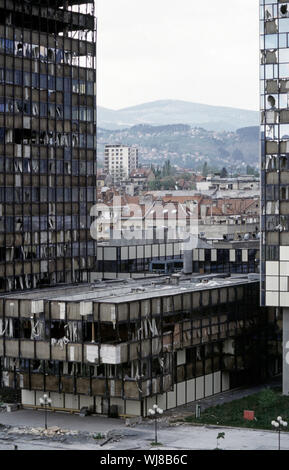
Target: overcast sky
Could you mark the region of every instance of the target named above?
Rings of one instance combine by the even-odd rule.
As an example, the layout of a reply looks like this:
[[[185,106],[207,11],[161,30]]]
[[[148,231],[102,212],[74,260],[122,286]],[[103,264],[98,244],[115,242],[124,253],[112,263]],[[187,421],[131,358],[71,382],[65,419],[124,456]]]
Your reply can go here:
[[[258,66],[259,50],[258,0],[97,0],[98,30],[98,105],[113,109],[118,109],[151,101],[166,99],[174,99],[254,110],[258,110]]]

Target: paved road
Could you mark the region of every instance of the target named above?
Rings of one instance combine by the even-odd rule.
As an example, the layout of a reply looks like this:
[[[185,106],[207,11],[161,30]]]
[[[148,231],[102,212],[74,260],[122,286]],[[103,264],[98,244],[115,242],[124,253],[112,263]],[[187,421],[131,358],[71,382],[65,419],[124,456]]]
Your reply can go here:
[[[33,442],[33,440],[28,441],[23,439],[9,440],[4,440],[0,439],[0,450],[15,450],[14,446],[17,445],[17,450],[95,450],[100,448],[96,445],[82,444],[75,444],[57,443],[45,441],[37,441]]]
[[[124,426],[124,421],[117,419],[108,418],[100,416],[94,416],[80,417],[79,415],[75,415],[63,412],[48,412],[47,417],[48,427],[57,426],[63,429],[72,430],[77,430],[89,432],[102,432],[104,433],[112,429],[116,429]],[[15,426],[44,427],[44,411],[40,410],[37,411],[26,409],[12,412],[0,412],[0,424]]]
[[[278,450],[278,437],[276,432],[241,429],[218,428],[189,426],[188,425],[175,427],[163,427],[158,430],[158,441],[163,444],[159,449],[162,450],[212,450],[216,448],[217,442],[217,436],[219,432],[225,432],[225,438],[220,441],[220,447],[225,450]],[[116,442],[109,442],[100,448],[100,442],[90,443],[71,441],[68,437],[67,442],[56,442],[49,440],[41,440],[36,436],[25,438],[7,434],[4,439],[0,437],[0,450],[13,450],[15,443],[18,447],[18,450],[97,450],[107,451],[112,450],[145,450],[158,449],[155,447],[151,447],[151,443],[154,439],[154,427],[151,425],[140,425],[131,429],[125,428],[117,430],[124,435]],[[281,450],[289,450],[289,433],[281,434]]]

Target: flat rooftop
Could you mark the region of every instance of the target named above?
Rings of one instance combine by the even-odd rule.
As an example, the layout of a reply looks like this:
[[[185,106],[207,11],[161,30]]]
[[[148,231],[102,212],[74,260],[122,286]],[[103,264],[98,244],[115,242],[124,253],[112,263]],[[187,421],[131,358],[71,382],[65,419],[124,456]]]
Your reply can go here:
[[[259,274],[240,274],[224,277],[227,274],[193,275],[184,275],[180,274],[179,277],[170,276],[163,276],[133,280],[115,281],[102,281],[91,284],[87,284],[37,289],[27,292],[12,293],[0,295],[0,299],[31,300],[43,300],[65,302],[79,302],[90,301],[106,303],[117,303],[130,302],[166,296],[199,291],[259,282]],[[174,279],[180,280],[178,285],[172,283]]]

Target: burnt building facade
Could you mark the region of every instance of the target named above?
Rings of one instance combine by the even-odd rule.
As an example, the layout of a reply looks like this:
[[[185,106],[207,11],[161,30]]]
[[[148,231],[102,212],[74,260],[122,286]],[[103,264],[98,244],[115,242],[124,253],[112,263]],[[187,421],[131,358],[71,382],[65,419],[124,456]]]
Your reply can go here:
[[[275,308],[266,309],[259,306],[259,275],[240,275],[224,278],[220,275],[209,279],[205,276],[199,278],[175,274],[171,278],[145,279],[134,281],[109,281],[75,287],[71,286],[36,290],[32,293],[13,293],[0,295],[0,374],[3,387],[22,389],[22,406],[38,408],[43,390],[50,395],[54,410],[78,411],[85,406],[94,413],[120,415],[147,416],[149,408],[156,402],[165,410],[216,394],[247,383],[257,382],[280,372],[281,363],[280,344],[278,340],[279,325]]]
[[[95,139],[96,129],[96,94],[95,90],[96,76],[96,24],[93,1],[60,0],[50,1],[40,0],[0,0],[0,291],[22,290],[51,285],[89,281],[89,273],[93,267],[95,256],[95,243],[90,237],[90,208],[95,203],[96,147]]]

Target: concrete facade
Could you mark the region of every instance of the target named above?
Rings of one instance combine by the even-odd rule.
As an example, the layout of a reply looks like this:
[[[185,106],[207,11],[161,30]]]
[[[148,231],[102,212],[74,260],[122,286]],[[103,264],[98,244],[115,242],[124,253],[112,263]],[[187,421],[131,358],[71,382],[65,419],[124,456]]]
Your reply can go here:
[[[138,166],[138,148],[122,145],[106,145],[105,149],[104,168],[106,173],[112,176],[114,182],[128,180],[130,175],[131,171],[136,169]]]

